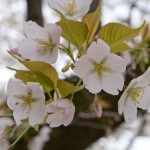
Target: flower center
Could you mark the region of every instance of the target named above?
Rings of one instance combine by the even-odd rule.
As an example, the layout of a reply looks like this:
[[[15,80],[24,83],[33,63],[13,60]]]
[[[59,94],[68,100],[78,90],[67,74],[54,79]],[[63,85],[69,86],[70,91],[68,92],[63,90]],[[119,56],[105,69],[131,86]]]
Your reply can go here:
[[[132,88],[128,91],[129,93],[129,95],[134,102],[137,103],[135,102],[139,103],[139,101],[143,99],[144,91],[144,89],[140,87],[135,87],[137,88]]]
[[[97,64],[95,66],[95,70],[101,77],[104,72],[107,72],[111,69],[107,66],[109,65],[107,65],[102,62],[103,63]]]
[[[64,3],[64,7],[66,11],[67,15],[72,16],[73,16],[75,10],[76,4],[75,0],[73,0],[72,4],[69,0],[68,3]]]
[[[61,107],[60,110],[61,114],[64,114],[65,112],[64,108]]]
[[[52,51],[55,46],[56,46],[53,41],[52,36],[50,36],[49,41],[48,41],[41,39],[36,39],[36,40],[38,43],[37,48],[38,46],[38,51],[37,51],[40,55],[44,55],[45,54],[49,51]]]
[[[32,98],[31,95],[29,95],[24,98],[26,104],[30,104],[28,103],[32,102]]]

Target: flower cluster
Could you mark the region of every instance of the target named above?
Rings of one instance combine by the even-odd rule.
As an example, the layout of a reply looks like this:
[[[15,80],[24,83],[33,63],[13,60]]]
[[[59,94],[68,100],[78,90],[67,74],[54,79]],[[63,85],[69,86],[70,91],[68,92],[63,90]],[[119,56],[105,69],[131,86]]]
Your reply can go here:
[[[124,42],[134,36],[132,33],[135,30],[120,24],[108,24],[101,28],[97,36],[94,36],[100,20],[100,4],[93,13],[86,14],[89,10],[92,0],[50,0],[48,5],[60,15],[60,21],[52,24],[50,23],[45,25],[45,27],[40,27],[37,23],[30,21],[24,23],[24,30],[26,37],[20,43],[17,48],[11,50],[9,53],[28,69],[26,70],[21,70],[10,68],[11,70],[15,70],[16,72],[15,78],[11,78],[8,83],[7,90],[8,95],[7,104],[9,108],[13,111],[13,117],[17,126],[26,123],[33,127],[48,124],[51,128],[61,126],[61,125],[68,126],[73,120],[75,112],[75,106],[73,102],[73,97],[76,92],[84,88],[86,88],[91,93],[96,95],[93,101],[95,113],[96,113],[97,117],[101,117],[102,113],[102,107],[98,95],[102,90],[107,93],[113,95],[118,95],[120,91],[122,91],[124,87],[124,76],[127,65],[126,60],[116,53],[121,51],[122,45],[128,49],[128,45]],[[120,99],[118,104],[119,114],[124,113],[125,121],[129,123],[133,122],[136,118],[137,112],[137,107],[144,109],[150,108],[150,102],[149,98],[150,94],[150,67],[144,74],[137,78],[132,80],[129,85],[125,90]],[[72,62],[64,67],[66,72],[69,68],[73,70],[75,75],[80,79],[76,86],[69,83],[59,78],[58,73],[52,65],[57,61],[59,50],[61,50],[68,55]],[[75,55],[71,48],[71,44],[76,48],[77,55]],[[62,36],[67,42],[67,46],[60,41]],[[141,27],[136,30],[136,35],[140,32]],[[131,32],[132,36],[126,35]],[[119,28],[125,30],[118,30]],[[122,32],[124,33],[118,33],[118,31]]]

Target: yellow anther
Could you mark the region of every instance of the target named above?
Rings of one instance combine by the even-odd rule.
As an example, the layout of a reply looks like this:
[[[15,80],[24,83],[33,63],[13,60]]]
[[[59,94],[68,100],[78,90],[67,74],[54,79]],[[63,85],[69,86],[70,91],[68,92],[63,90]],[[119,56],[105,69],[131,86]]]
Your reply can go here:
[[[143,99],[144,92],[144,89],[140,87],[135,87],[137,88],[132,88],[128,91],[129,95],[134,102],[140,102],[138,101]]]
[[[51,36],[50,35],[49,41],[46,41],[42,39],[36,39],[36,40],[38,43],[37,47],[39,48],[38,52],[40,55],[44,55],[45,54],[49,51],[52,51],[55,46],[55,44],[54,44]]]
[[[107,72],[111,69],[105,64],[103,63],[99,63],[101,64],[96,64],[95,66],[95,70],[101,77],[102,73]]]
[[[73,16],[75,9],[76,5],[75,0],[73,0],[72,4],[69,0],[68,3],[64,3],[64,6],[67,13],[68,14],[66,15]]]

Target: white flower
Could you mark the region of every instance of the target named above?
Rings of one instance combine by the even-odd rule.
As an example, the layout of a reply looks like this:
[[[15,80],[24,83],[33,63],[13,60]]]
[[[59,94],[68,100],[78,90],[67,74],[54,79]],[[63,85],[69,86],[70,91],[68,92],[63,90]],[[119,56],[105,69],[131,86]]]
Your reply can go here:
[[[132,80],[129,84],[128,86],[122,95],[118,103],[118,108],[119,114],[124,114],[125,120],[127,123],[131,123],[136,119],[137,115],[137,107],[142,109],[144,110],[150,108],[150,74],[150,66],[145,73],[137,78]]]
[[[49,0],[49,6],[53,9],[55,9],[59,11],[68,18],[71,19],[76,19],[85,15],[88,11],[90,7],[90,5],[92,1],[93,0]]]
[[[126,61],[122,58],[119,56],[118,56],[115,54],[110,53],[110,47],[103,41],[99,39],[97,42],[93,42],[90,46],[87,51],[87,54],[81,57],[75,64],[74,72],[78,77],[82,78],[86,88],[92,93],[98,93],[103,89],[104,91],[113,95],[117,95],[119,93],[118,90],[122,90],[124,83],[124,79],[122,74],[125,70],[126,66]]]
[[[7,103],[9,107],[9,108],[13,110],[13,116],[15,120],[17,125],[20,125],[24,119],[28,118],[29,120],[29,124],[32,126],[42,123],[46,114],[45,103],[45,97],[43,89],[39,84],[39,83],[28,82],[26,86],[21,80],[11,78],[9,81],[7,88],[8,96]]]
[[[65,126],[66,126],[71,123],[71,122],[73,119],[75,111],[75,107],[72,102],[67,99],[59,99],[57,100],[56,100],[46,106],[46,109],[48,113],[48,116],[46,121],[49,125],[50,123],[50,127],[57,127],[63,124]]]
[[[29,59],[33,61],[41,61],[49,63],[55,63],[57,59],[58,55],[58,51],[60,39],[61,33],[61,28],[55,24],[48,24],[44,27],[46,28],[41,27],[37,24],[34,22],[30,21],[25,23],[24,24],[24,30],[27,37],[28,38],[23,39],[18,47],[18,53],[22,55],[21,56],[27,59]]]

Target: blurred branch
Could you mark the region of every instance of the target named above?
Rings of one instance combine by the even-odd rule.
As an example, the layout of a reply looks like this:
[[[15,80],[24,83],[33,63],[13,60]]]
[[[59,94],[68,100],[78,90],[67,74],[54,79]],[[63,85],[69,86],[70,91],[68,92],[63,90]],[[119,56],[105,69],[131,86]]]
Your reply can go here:
[[[27,2],[27,21],[30,20],[34,21],[38,24],[42,26],[43,26],[43,22],[42,7],[42,0],[26,0]]]
[[[103,117],[111,117],[116,119],[114,120],[120,120],[120,118],[121,118],[117,112],[105,111],[103,111]],[[88,119],[97,118],[96,114],[94,111],[93,113],[89,112],[91,113],[81,112],[77,115],[81,118]]]

